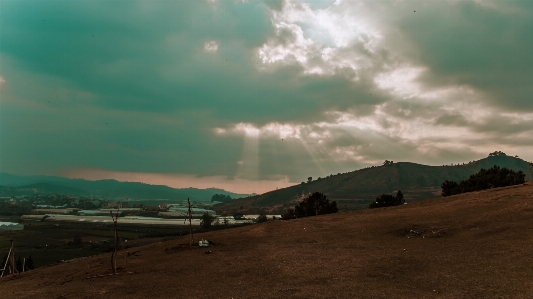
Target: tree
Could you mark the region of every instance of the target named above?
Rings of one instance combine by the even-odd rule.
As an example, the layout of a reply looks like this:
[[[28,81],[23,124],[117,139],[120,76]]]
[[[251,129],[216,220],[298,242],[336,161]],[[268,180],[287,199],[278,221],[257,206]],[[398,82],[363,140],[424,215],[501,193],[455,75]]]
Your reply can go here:
[[[395,162],[392,161],[386,160],[383,162],[383,166],[386,166],[391,165]]]
[[[312,181],[312,177],[308,177],[308,181],[306,182],[310,183]]]
[[[405,203],[405,201],[403,197],[403,193],[399,190],[395,196],[388,194],[383,194],[380,196],[376,198],[375,202],[371,203],[369,207],[370,209],[374,208],[378,208],[385,207],[401,205]]]
[[[261,212],[257,219],[257,223],[260,223],[267,222],[267,216],[262,212]]]
[[[402,192],[400,191],[402,190],[398,190],[396,197],[397,201],[401,204],[404,204],[405,202],[406,201],[402,198],[404,197]]]
[[[215,217],[211,215],[207,212],[206,212],[202,215],[201,220],[202,218],[201,223],[202,228],[206,229],[210,229],[215,218]]]
[[[500,151],[495,151],[491,153],[489,153],[489,157],[492,156],[507,156],[504,152]]]
[[[337,203],[334,201],[330,203],[325,194],[318,192],[314,192],[301,200],[298,206],[295,206],[294,214],[296,217],[300,217],[313,216],[325,214],[336,213],[338,212]]]
[[[282,220],[287,220],[294,219],[295,217],[294,211],[293,209],[289,209],[285,212],[287,213],[282,214]]]
[[[454,195],[459,185],[458,183],[454,181],[449,181],[447,180],[441,184],[442,192],[443,193],[441,193],[443,197]]]

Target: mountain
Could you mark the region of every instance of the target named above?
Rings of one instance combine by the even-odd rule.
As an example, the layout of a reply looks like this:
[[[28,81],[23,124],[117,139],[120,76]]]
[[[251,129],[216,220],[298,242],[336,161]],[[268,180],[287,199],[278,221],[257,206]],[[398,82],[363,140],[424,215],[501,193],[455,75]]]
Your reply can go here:
[[[87,191],[76,188],[46,183],[37,183],[28,185],[15,187],[5,186],[0,186],[0,193],[4,196],[9,195],[13,196],[14,195],[44,194],[50,194],[54,193],[59,194],[69,194],[75,196],[79,196],[88,195]]]
[[[162,185],[153,185],[136,182],[121,182],[114,180],[102,180],[92,181],[80,179],[71,179],[53,176],[21,176],[4,173],[0,173],[0,185],[4,187],[0,189],[5,197],[9,192],[16,193],[11,195],[34,194],[39,194],[41,195],[54,193],[61,194],[68,194],[76,196],[82,196],[95,195],[110,198],[122,198],[154,199],[187,200],[188,197],[193,201],[210,201],[213,194],[221,194],[228,195],[234,198],[246,196],[242,194],[238,194],[215,188],[202,189],[190,188],[173,188]]]
[[[482,168],[489,168],[496,165],[517,171],[522,170],[526,175],[526,180],[531,178],[531,167],[528,162],[521,159],[509,156],[490,156],[480,160],[460,165],[448,166],[430,166],[407,162],[401,162],[388,165],[372,167],[341,174],[333,175],[310,182],[272,191],[252,197],[238,199],[227,203],[218,204],[214,207],[218,212],[230,214],[236,212],[247,213],[254,212],[265,207],[268,212],[280,213],[285,209],[296,204],[298,199],[309,193],[318,191],[326,194],[330,200],[336,200],[340,210],[346,205],[353,209],[367,207],[369,203],[381,194],[390,194],[401,189],[405,199],[409,202],[441,196],[441,183],[446,180],[453,180],[458,181],[466,179],[471,175],[477,172]]]

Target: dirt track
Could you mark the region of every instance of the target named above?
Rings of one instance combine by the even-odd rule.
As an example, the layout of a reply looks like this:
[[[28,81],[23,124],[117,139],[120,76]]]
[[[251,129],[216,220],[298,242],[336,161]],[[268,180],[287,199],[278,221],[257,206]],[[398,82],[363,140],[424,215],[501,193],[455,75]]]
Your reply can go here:
[[[110,271],[110,255],[98,256],[0,279],[0,298],[533,298],[533,186],[531,182],[526,185],[502,188],[424,201],[393,208],[367,210],[261,224],[204,234],[195,236],[196,241],[204,237],[218,244],[208,248],[196,248],[177,247],[176,241],[153,244],[123,252],[119,255],[118,264],[122,268],[119,275],[107,275]]]

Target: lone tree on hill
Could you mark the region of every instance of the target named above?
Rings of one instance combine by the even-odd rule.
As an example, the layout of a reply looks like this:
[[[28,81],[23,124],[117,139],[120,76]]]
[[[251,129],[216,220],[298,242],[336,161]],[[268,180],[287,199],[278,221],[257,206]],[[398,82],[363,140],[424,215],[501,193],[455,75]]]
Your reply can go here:
[[[469,179],[461,181],[460,183],[447,180],[441,184],[442,192],[442,197],[463,193],[483,190],[487,189],[521,184],[525,182],[525,174],[521,171],[516,172],[507,168],[501,168],[496,165],[489,169],[482,168],[479,172],[470,176]]]
[[[295,206],[294,215],[297,217],[303,217],[320,215],[324,214],[337,213],[338,211],[336,200],[330,203],[325,194],[318,192],[314,192],[300,201],[299,205]]]
[[[401,205],[405,203],[405,201],[403,197],[403,194],[400,189],[395,196],[388,194],[383,194],[380,196],[376,198],[375,202],[371,203],[369,207],[370,209],[374,208],[378,208],[385,207]]]
[[[383,162],[383,166],[386,166],[391,165],[395,162],[392,161],[386,160]]]

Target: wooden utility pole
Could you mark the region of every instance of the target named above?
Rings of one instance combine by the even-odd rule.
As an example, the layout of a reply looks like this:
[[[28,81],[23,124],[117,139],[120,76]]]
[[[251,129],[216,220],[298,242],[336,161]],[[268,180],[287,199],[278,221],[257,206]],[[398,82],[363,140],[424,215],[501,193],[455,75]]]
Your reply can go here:
[[[190,231],[189,235],[190,243],[189,248],[193,247],[192,246],[193,241],[192,228],[192,213],[190,200],[188,197],[188,208],[189,224]]]
[[[10,233],[10,248],[5,265],[3,265],[2,274],[1,272],[0,277],[3,277],[6,272],[7,270],[9,274],[13,274],[18,271],[20,275],[20,272],[16,269],[15,264],[14,250],[13,241],[12,235]]]
[[[118,235],[117,224],[119,211],[120,207],[118,207],[114,218],[113,215],[112,211],[110,211],[110,214],[112,218],[114,225],[114,250],[112,256],[111,261],[113,272],[113,274],[116,274],[116,257],[117,253]]]

